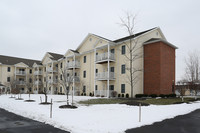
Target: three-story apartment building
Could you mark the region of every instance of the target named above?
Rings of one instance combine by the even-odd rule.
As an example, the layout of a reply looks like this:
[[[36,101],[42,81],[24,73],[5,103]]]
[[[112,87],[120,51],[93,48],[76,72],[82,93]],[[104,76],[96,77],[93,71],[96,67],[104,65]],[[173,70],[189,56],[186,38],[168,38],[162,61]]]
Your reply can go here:
[[[63,70],[67,70],[67,75],[72,75],[73,77],[72,84],[70,88],[70,94],[79,95],[81,94],[110,97],[117,93],[120,94],[127,94],[132,95],[145,93],[148,94],[167,94],[172,93],[172,85],[175,81],[175,50],[177,47],[168,42],[160,29],[161,28],[155,28],[141,32],[131,36],[129,36],[112,41],[94,34],[88,34],[75,51],[70,49],[63,55],[47,52],[41,61],[22,59],[12,57],[0,56],[0,83],[7,86],[9,82],[8,77],[13,78],[17,81],[17,86],[20,86],[23,91],[28,89],[26,84],[27,78],[33,79],[34,83],[31,91],[34,93],[38,93],[47,89],[49,94],[65,93],[65,89],[59,81],[63,79]],[[130,78],[130,60],[128,60],[130,56],[130,45],[134,46],[134,55],[140,55],[138,59],[133,61],[133,67],[135,71],[134,76],[134,85],[133,91],[131,91]],[[5,62],[10,58],[16,62],[11,63]],[[9,67],[11,72],[7,72]]]

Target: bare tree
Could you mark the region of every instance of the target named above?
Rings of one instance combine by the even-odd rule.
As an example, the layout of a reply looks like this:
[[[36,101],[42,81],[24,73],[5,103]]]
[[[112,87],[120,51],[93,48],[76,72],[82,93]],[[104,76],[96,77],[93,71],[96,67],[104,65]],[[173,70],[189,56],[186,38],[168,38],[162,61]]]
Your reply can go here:
[[[135,37],[134,31],[135,29],[135,23],[136,15],[129,13],[127,11],[126,16],[123,20],[123,18],[120,18],[121,21],[120,26],[124,28],[130,37],[128,40],[128,41],[123,42],[127,49],[127,53],[124,54],[124,55],[126,58],[126,60],[125,60],[128,65],[126,65],[126,70],[129,71],[127,75],[128,83],[130,84],[131,88],[131,96],[133,99],[133,91],[134,87],[136,84],[138,80],[138,72],[141,72],[142,70],[142,68],[136,66],[134,62],[143,57],[142,52],[140,52],[140,50],[142,47],[143,46],[138,44],[138,39],[133,38]]]
[[[184,98],[186,90],[187,90],[187,86],[185,81],[184,80],[180,80],[179,82],[178,80],[176,87],[176,91],[179,93],[182,100],[182,102],[184,102]]]
[[[9,86],[11,94],[11,97],[13,97],[12,94],[16,94],[14,95],[19,94],[19,90],[16,88],[17,84],[17,79],[16,81],[13,77],[12,79],[11,77],[10,82],[8,82],[6,86]]]
[[[66,101],[67,105],[69,105],[69,90],[72,85],[74,77],[72,72],[71,74],[67,69],[68,68],[64,67],[60,70],[61,72],[61,74],[59,80],[58,80],[60,84],[64,87],[66,96],[67,96],[67,100]],[[73,97],[72,99],[72,105],[73,103]]]
[[[195,52],[189,53],[187,58],[185,58],[186,67],[185,70],[186,68],[185,73],[185,78],[184,80],[188,82],[189,88],[191,90],[194,92],[195,97],[195,99],[199,90],[199,85],[200,81],[199,78],[200,74],[199,76],[200,61],[200,57],[196,51]]]
[[[31,75],[29,74],[25,75],[27,76],[26,79],[27,79],[26,82],[25,86],[26,86],[28,94],[29,94],[29,101],[30,99],[31,89],[33,86],[33,79]]]
[[[45,73],[44,71],[45,75],[44,73],[44,79],[43,86],[44,84],[43,88],[44,86],[43,93],[45,96],[45,100],[44,105],[46,103],[47,105],[48,101],[47,103],[48,98],[47,93],[48,95],[48,89],[51,85],[48,80],[48,74],[47,69]]]

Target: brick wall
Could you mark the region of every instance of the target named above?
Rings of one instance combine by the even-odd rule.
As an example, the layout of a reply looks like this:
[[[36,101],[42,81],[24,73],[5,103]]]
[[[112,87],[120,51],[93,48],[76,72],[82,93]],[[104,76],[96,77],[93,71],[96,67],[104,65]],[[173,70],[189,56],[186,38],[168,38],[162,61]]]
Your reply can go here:
[[[173,80],[175,83],[175,49],[172,47],[160,41],[160,42],[151,43],[151,44],[144,45],[144,94],[171,94],[172,92],[172,86]]]

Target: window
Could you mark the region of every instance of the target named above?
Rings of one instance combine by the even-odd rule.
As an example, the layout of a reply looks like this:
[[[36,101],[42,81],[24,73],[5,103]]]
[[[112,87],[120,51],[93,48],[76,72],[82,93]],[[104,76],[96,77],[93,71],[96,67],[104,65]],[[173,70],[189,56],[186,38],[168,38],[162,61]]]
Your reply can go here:
[[[98,55],[98,52],[95,54]]]
[[[110,67],[110,72],[114,72],[114,67]]]
[[[30,68],[29,73],[32,74],[32,69],[31,70]]]
[[[69,77],[69,73],[67,73],[67,77]]]
[[[8,67],[7,70],[7,72],[10,72],[10,67]]]
[[[126,49],[125,45],[123,45],[121,51],[122,49],[121,53],[122,55],[126,53]]]
[[[115,49],[111,49],[110,52],[114,54],[115,53]]]
[[[62,87],[60,87],[60,93],[62,93]]]
[[[54,65],[57,67],[58,67],[58,64]]]
[[[46,77],[44,77],[44,82],[46,82]]]
[[[83,86],[83,93],[86,93],[86,86]]]
[[[98,73],[98,69],[96,69],[96,73]]]
[[[125,64],[124,64],[122,65],[121,66],[121,74],[125,74]]]
[[[7,77],[7,82],[10,82],[10,77]]]
[[[62,68],[62,62],[60,65],[60,68]]]
[[[98,90],[98,85],[95,85],[95,90]]]
[[[125,93],[125,84],[121,84],[121,93]]]
[[[83,78],[86,78],[86,71],[83,71]]]
[[[51,87],[49,87],[49,92],[51,89]]]
[[[74,76],[77,76],[77,73],[75,71]]]
[[[29,79],[29,83],[32,83],[32,79],[30,77]]]
[[[110,85],[110,90],[114,91],[112,90],[114,90],[114,85]]]
[[[84,63],[86,63],[86,56],[84,56]]]
[[[62,75],[60,75],[60,80],[62,80]]]

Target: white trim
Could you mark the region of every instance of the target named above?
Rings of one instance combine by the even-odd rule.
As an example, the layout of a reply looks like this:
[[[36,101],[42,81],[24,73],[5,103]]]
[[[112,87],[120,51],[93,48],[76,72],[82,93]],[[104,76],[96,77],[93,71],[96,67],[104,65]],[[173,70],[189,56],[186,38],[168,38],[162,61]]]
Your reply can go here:
[[[80,44],[77,48],[76,50],[77,52],[80,48],[88,38],[89,36],[93,36],[97,38],[99,38],[99,40],[103,40],[107,42],[111,42],[110,41],[100,37],[94,34],[88,33],[88,34]]]
[[[161,42],[165,43],[170,46],[176,49],[177,49],[179,48],[174,45],[162,39],[158,38],[158,40],[154,40],[149,42],[143,43],[143,45],[146,45],[157,42]]]

